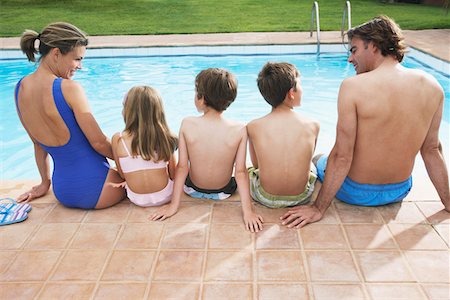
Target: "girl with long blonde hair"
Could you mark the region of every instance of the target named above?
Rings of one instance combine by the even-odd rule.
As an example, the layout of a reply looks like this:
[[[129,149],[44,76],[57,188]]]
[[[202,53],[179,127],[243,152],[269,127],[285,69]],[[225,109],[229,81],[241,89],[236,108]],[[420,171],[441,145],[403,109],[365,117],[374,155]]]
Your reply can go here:
[[[116,133],[112,138],[113,153],[119,173],[125,181],[120,185],[125,187],[130,201],[139,206],[154,206],[161,205],[170,201],[173,189],[173,183],[176,161],[174,153],[177,148],[178,139],[170,130],[166,122],[162,100],[158,91],[148,86],[137,86],[130,89],[124,100],[123,115],[125,126],[123,132]]]

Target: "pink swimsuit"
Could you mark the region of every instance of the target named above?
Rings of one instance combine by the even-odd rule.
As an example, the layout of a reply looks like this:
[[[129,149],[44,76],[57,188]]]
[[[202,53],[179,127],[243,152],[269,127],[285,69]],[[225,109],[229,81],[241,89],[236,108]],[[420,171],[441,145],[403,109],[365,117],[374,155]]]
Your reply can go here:
[[[173,182],[169,177],[166,187],[160,191],[152,193],[140,194],[133,192],[126,183],[125,187],[127,191],[127,195],[131,202],[137,205],[142,206],[156,206],[164,204],[170,201],[173,190]],[[120,138],[122,142],[123,146],[126,151],[128,155],[127,157],[119,157],[119,160],[121,168],[124,173],[128,173],[142,170],[159,169],[167,168],[168,162],[162,161],[154,162],[145,160],[139,155],[135,157],[132,157],[122,137],[122,133],[120,133]]]

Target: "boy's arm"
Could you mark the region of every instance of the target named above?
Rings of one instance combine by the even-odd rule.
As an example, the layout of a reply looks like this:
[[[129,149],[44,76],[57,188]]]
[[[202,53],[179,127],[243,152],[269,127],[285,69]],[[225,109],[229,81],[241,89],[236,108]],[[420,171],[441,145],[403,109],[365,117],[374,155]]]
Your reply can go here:
[[[180,127],[179,140],[179,147],[178,151],[179,159],[176,169],[175,173],[174,186],[172,197],[170,203],[164,206],[154,213],[150,218],[150,219],[154,221],[159,220],[161,221],[166,219],[175,214],[178,210],[180,203],[184,184],[189,171],[188,160],[188,154],[187,147],[184,135],[184,121]]]
[[[247,131],[248,139],[249,151],[252,164],[254,168],[258,169],[258,161],[254,147],[250,137],[250,132],[251,130],[247,124]]]
[[[244,221],[245,225],[248,230],[252,232],[257,232],[262,230],[263,219],[260,215],[256,214],[253,210],[252,201],[250,196],[249,177],[248,172],[246,166],[246,158],[247,136],[247,131],[243,127],[241,139],[237,152],[235,162],[235,177],[238,187],[239,197],[240,195]]]

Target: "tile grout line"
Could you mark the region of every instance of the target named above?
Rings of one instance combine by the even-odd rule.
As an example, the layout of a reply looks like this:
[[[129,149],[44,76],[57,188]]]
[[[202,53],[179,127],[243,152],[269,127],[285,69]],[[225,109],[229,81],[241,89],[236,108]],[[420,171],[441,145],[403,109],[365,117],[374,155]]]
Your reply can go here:
[[[161,247],[166,227],[168,223],[167,218],[164,222],[163,220],[162,226],[161,235],[160,234],[158,245],[156,249],[155,254],[153,261],[152,266],[149,273],[145,291],[144,294],[143,299],[148,299],[150,295],[150,293],[151,287],[153,283],[153,279],[156,268],[159,258],[161,251]],[[159,221],[151,221],[151,223],[156,222],[161,222]],[[147,224],[147,222],[146,222],[142,224]]]
[[[314,293],[313,288],[309,266],[308,261],[306,255],[305,248],[301,232],[301,227],[300,229],[296,229],[297,233],[297,237],[299,241],[300,245],[300,254],[302,257],[302,259],[304,267],[306,280],[308,295],[308,299],[315,299],[314,297]]]
[[[402,262],[406,265],[406,268],[412,277],[415,282],[413,282],[413,284],[415,283],[419,288],[420,293],[421,292],[422,296],[425,296],[424,299],[428,299],[420,281],[418,279],[413,271],[412,267],[410,265],[405,253],[404,253],[403,249],[400,248],[400,246],[397,241],[396,236],[392,231],[388,223],[385,222],[384,218],[382,218],[383,221],[387,229],[393,238],[394,243],[400,253],[401,258]],[[425,217],[426,225],[430,225],[432,223],[430,223],[425,215],[416,204],[415,205],[423,215]],[[398,223],[401,224],[403,223]],[[421,224],[423,223],[418,223]],[[401,282],[404,283],[406,282]]]
[[[67,254],[68,250],[69,245],[70,246],[74,239],[76,234],[80,228],[81,226],[81,222],[77,222],[78,226],[78,227],[63,249],[62,250],[58,250],[56,251],[60,251],[59,257],[58,258],[48,274],[48,275],[38,293],[36,294],[35,299],[38,299],[43,292],[49,282],[51,277],[53,276],[61,262]],[[59,204],[57,203],[49,212],[43,220],[44,221],[50,214],[52,212],[56,209]],[[49,224],[51,223],[46,223]],[[54,251],[56,250],[51,250]]]
[[[107,256],[103,265],[96,280],[94,288],[89,299],[93,300],[99,288],[100,282],[106,268],[110,262],[116,246],[120,238],[125,230],[125,226],[128,222],[128,219],[131,212],[131,207],[132,206],[128,205],[128,210],[127,215],[124,221],[121,222],[119,226],[120,226],[115,239],[108,252]],[[83,224],[85,222],[87,218],[87,213],[84,219]],[[117,224],[117,222],[113,222],[113,224]]]
[[[5,275],[9,269],[13,264],[19,255],[24,251],[26,251],[25,247],[31,240],[39,230],[41,227],[42,222],[44,221],[47,216],[51,213],[56,205],[52,203],[49,204],[53,204],[53,208],[50,209],[44,217],[43,215],[43,217],[39,223],[37,223],[34,229],[32,229],[19,248],[7,249],[3,249],[0,251],[14,251],[15,253],[13,259],[9,260],[8,264],[4,267],[4,271]],[[28,224],[26,225],[33,226],[32,224]]]
[[[203,257],[201,274],[200,278],[200,282],[198,298],[199,300],[202,299],[204,290],[204,285],[206,269],[207,260],[209,248],[210,234],[211,229],[212,225],[212,221],[214,206],[217,204],[214,203],[210,204],[209,217],[209,219],[207,225],[207,229],[205,237],[205,245],[203,251],[204,255]]]
[[[363,293],[366,299],[371,299],[370,295],[368,291],[366,283],[365,278],[360,267],[356,258],[354,250],[351,246],[350,241],[344,227],[342,221],[339,225],[343,234],[345,240],[353,262],[357,271],[358,276],[360,279],[360,285],[361,283]],[[379,213],[378,210],[377,213]]]

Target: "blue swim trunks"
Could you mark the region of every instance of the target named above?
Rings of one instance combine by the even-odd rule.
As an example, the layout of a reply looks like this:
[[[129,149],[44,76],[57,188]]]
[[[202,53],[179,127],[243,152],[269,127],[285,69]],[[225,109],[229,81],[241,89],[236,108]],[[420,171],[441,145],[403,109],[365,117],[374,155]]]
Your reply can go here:
[[[346,177],[341,187],[337,193],[336,198],[344,202],[355,205],[366,206],[378,206],[402,201],[407,196],[411,189],[412,185],[412,176],[403,182],[391,184],[361,184],[354,181],[347,177]],[[324,179],[328,156],[324,155],[317,162],[318,178],[322,183]]]

